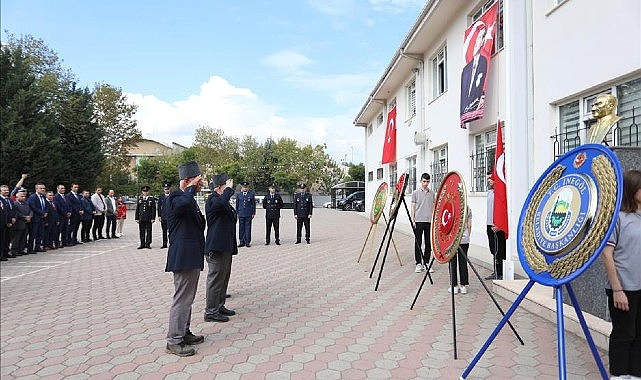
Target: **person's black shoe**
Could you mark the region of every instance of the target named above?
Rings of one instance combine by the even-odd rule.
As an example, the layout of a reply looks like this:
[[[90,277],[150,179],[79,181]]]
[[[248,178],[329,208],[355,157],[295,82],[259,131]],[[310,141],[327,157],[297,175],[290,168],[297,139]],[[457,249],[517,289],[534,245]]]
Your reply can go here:
[[[231,294],[226,294],[225,298],[231,298]]]
[[[219,313],[215,313],[217,314],[205,314],[204,318],[205,322],[228,322],[230,318],[226,316]]]
[[[137,249],[142,249],[147,247],[140,245],[142,246],[137,247]]]
[[[115,235],[113,235],[112,238],[115,239],[119,239],[119,237]]]
[[[8,261],[8,258],[4,257],[5,256],[0,256],[0,261]]]
[[[152,248],[151,245],[147,245],[146,247],[147,249],[151,249]]]
[[[251,246],[248,242],[245,246],[248,248],[251,247]]]
[[[306,241],[307,244],[310,244],[310,240],[308,238]]]
[[[270,242],[266,242],[265,245],[270,245]]]
[[[75,244],[79,245],[83,244],[83,242],[76,241]]]
[[[196,352],[194,348],[191,348],[185,347],[185,343],[182,343],[178,344],[167,344],[166,347],[166,352],[172,354],[182,357],[192,356]]]
[[[223,315],[224,316],[231,316],[236,315],[236,312],[233,310],[228,309],[224,306],[222,306],[219,310],[219,314]]]
[[[302,242],[300,241],[296,241],[295,244],[299,244]]]
[[[106,239],[110,239],[112,238],[108,235],[107,234]]]
[[[496,275],[497,274],[493,273],[492,274],[486,277],[485,276],[485,280],[492,280],[496,279]]]
[[[162,249],[167,248],[167,245],[162,245],[160,248]]]
[[[105,236],[104,238],[101,234],[99,237],[99,239],[105,239]]]
[[[236,246],[238,247],[243,247],[246,245],[243,243],[241,243]]]
[[[276,245],[280,245],[280,241],[277,240],[275,243]]]
[[[3,253],[3,257],[8,258],[14,258],[17,256],[9,252],[8,252],[4,254]]]
[[[183,339],[184,344],[191,345],[196,345],[201,343],[204,342],[204,336],[200,335],[195,335],[189,330],[188,329]]]

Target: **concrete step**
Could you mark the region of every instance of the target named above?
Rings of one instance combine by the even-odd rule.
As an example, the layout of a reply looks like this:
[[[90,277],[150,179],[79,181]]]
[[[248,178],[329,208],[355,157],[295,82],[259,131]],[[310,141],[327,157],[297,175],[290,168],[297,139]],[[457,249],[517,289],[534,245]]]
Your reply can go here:
[[[530,290],[519,306],[519,307],[542,317],[554,323],[557,321],[556,301],[553,296],[555,288],[546,286],[536,283]],[[611,329],[611,323],[586,312],[582,311],[585,320],[596,346],[604,350],[608,351],[608,340]],[[515,301],[530,280],[522,279],[516,280],[493,280],[492,289],[495,294],[513,302]],[[584,334],[573,306],[564,304],[563,309],[565,330],[585,339],[585,334]]]

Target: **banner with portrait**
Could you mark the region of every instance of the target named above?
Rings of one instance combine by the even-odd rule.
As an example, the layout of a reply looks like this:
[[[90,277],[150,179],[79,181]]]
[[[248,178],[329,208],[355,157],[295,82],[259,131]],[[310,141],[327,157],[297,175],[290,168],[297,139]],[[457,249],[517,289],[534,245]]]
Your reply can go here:
[[[461,128],[465,128],[465,123],[471,121],[482,118],[484,113],[487,77],[491,56],[497,22],[498,0],[465,31],[464,42],[464,52],[465,64],[462,71],[461,76],[460,119]]]

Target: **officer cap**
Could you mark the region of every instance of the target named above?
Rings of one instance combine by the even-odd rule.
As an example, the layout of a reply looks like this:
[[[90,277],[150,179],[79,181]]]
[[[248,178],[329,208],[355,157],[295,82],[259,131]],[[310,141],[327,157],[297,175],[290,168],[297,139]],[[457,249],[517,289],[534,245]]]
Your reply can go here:
[[[219,186],[221,185],[225,185],[227,181],[229,178],[227,174],[226,173],[223,173],[215,175],[213,180],[210,184],[210,188],[214,188]]]
[[[301,183],[298,187],[301,189],[304,189],[308,186],[304,183]]]
[[[149,191],[150,189],[151,188],[147,185],[145,185],[141,187],[141,191]]]
[[[171,183],[164,183],[163,188],[165,189],[169,189],[171,187]]]
[[[180,166],[179,165],[178,171],[180,180],[181,179],[183,179],[195,177],[202,174],[201,173],[198,163],[195,161],[190,161]]]
[[[241,181],[241,186],[249,186],[249,182],[247,181],[243,181],[242,183]]]
[[[276,185],[273,183],[268,186],[270,188],[276,188]]]

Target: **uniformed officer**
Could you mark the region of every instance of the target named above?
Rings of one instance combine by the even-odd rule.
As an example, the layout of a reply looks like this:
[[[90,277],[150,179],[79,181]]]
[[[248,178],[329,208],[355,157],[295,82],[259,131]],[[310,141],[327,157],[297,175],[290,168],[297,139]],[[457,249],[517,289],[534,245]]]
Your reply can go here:
[[[158,198],[158,202],[157,206],[158,212],[158,219],[160,220],[162,229],[162,235],[163,243],[161,248],[167,248],[168,242],[168,227],[166,218],[163,214],[164,211],[163,208],[166,200],[171,193],[171,183],[165,183],[163,187],[163,193]]]
[[[281,196],[276,193],[275,185],[271,184],[269,187],[269,194],[263,198],[263,208],[267,210],[265,214],[266,222],[266,241],[265,246],[270,244],[271,229],[273,225],[276,245],[280,245],[279,232],[279,227],[280,211],[283,206],[283,201]]]
[[[305,237],[306,243],[310,245],[310,220],[312,216],[313,208],[312,196],[306,192],[306,183],[301,183],[298,187],[298,191],[294,196],[294,216],[297,222],[297,231],[295,244],[301,244],[302,227],[304,224],[306,230]]]
[[[243,181],[241,184],[241,191],[236,196],[236,207],[239,225],[238,228],[239,233],[238,234],[239,242],[238,247],[250,247],[251,239],[251,231],[252,221],[255,215],[256,211],[255,196],[253,191],[249,190],[249,182]]]
[[[141,188],[142,194],[138,200],[135,215],[135,221],[139,224],[140,242],[138,249],[146,248],[151,249],[151,244],[152,224],[155,220],[156,216],[156,201],[154,197],[149,195],[150,187],[146,185]]]

